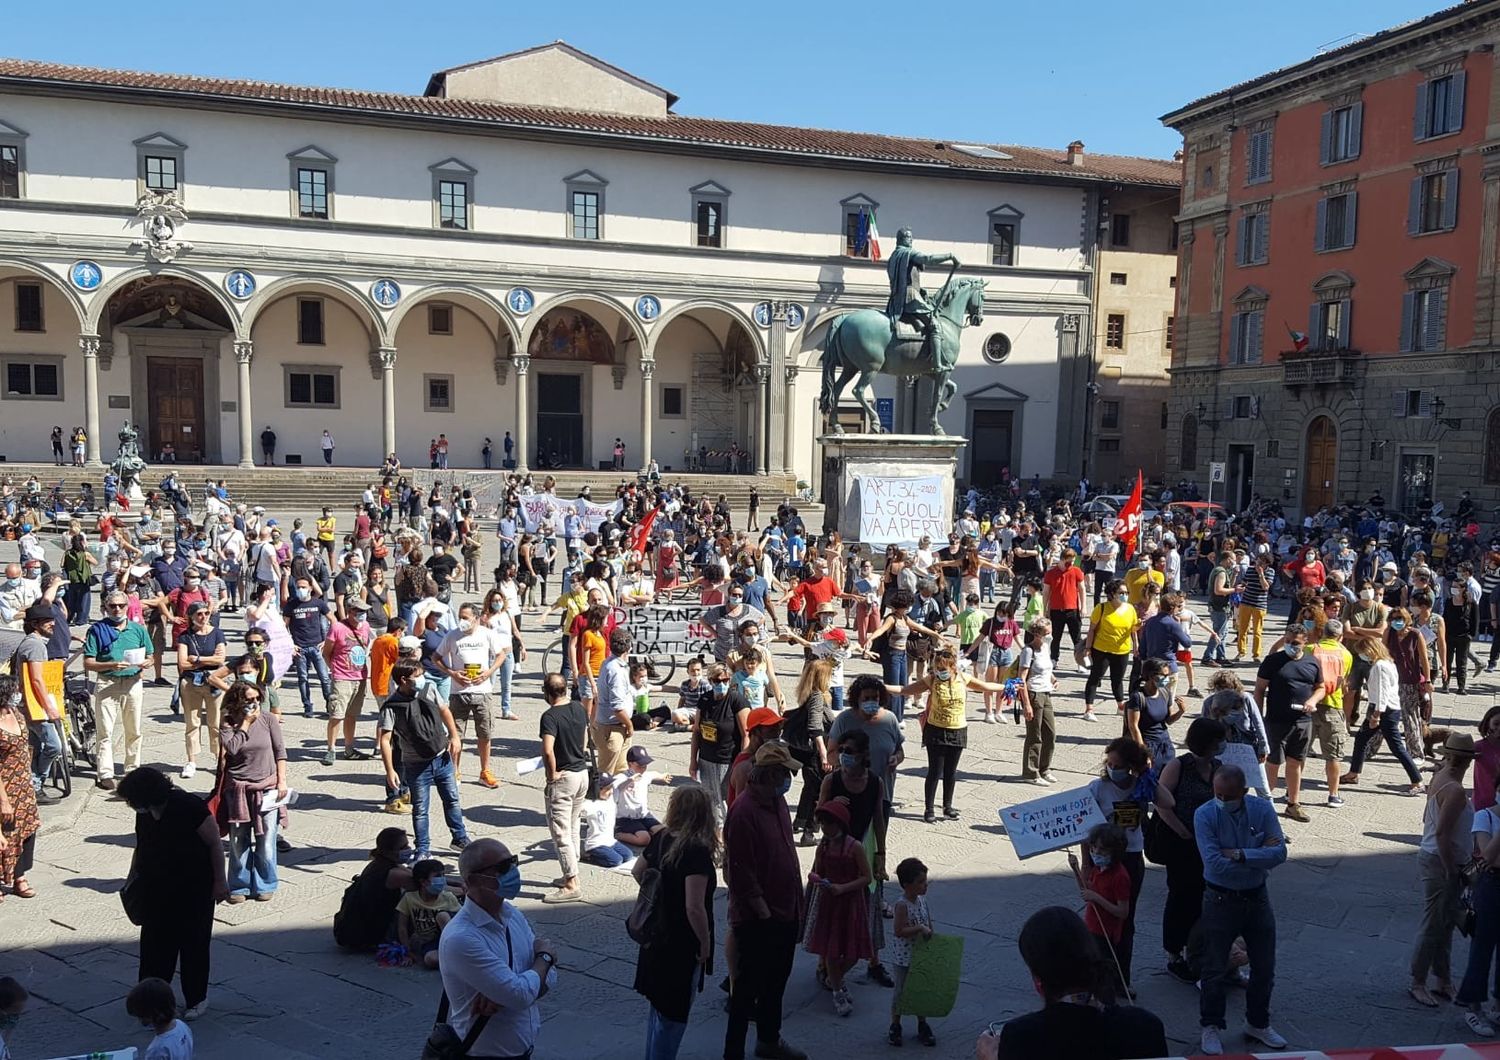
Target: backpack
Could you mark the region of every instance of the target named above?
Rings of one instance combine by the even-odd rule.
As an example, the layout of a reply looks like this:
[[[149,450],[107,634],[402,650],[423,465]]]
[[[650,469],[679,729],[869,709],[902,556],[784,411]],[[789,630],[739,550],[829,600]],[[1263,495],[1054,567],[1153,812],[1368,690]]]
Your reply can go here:
[[[443,754],[448,749],[448,733],[440,714],[435,691],[427,684],[418,689],[416,696],[411,701],[403,701],[397,696],[395,706],[406,710],[406,722],[404,735],[410,742],[418,760],[429,761]]]
[[[660,869],[648,859],[647,866],[642,875],[639,891],[634,905],[627,918],[626,926],[629,937],[644,947],[655,941],[662,928],[660,911],[662,878]],[[665,849],[665,842],[658,846],[658,862]]]

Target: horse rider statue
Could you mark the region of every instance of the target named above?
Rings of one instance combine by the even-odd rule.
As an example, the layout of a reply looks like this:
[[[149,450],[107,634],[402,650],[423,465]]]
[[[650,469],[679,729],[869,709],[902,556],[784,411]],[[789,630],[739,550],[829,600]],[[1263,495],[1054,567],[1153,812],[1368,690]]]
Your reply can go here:
[[[896,234],[896,246],[888,261],[890,292],[885,312],[892,322],[893,333],[897,322],[904,321],[916,328],[922,336],[921,362],[937,365],[936,330],[933,320],[933,308],[921,286],[922,271],[924,267],[945,264],[959,265],[954,254],[924,254],[913,249],[913,231],[908,227],[901,227]]]

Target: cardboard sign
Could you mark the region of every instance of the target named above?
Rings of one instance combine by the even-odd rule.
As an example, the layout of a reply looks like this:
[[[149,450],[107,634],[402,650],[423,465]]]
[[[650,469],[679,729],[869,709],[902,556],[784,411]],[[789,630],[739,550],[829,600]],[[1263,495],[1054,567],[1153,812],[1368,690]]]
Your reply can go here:
[[[699,604],[649,605],[615,609],[618,624],[629,631],[632,637],[632,653],[641,655],[652,654],[681,656],[704,655],[711,656],[713,649],[713,632],[702,621],[705,607]]]
[[[64,704],[64,674],[65,660],[49,660],[42,664],[44,686],[52,701],[52,706],[60,715]],[[30,720],[36,722],[50,717],[44,705],[37,701],[30,681],[24,675],[16,674],[17,678],[22,687],[26,709]]]
[[[1083,788],[1050,794],[1037,799],[999,810],[999,815],[1018,857],[1023,859],[1082,843],[1091,827],[1106,822],[1106,818],[1089,789]]]
[[[1222,764],[1238,766],[1245,774],[1247,786],[1269,797],[1270,791],[1267,776],[1263,765],[1258,760],[1253,746],[1246,744],[1228,743],[1217,757]]]
[[[860,479],[860,508],[859,541],[865,544],[914,546],[924,535],[936,540],[946,536],[950,522],[944,503],[943,480],[940,476],[901,478],[866,476]]]

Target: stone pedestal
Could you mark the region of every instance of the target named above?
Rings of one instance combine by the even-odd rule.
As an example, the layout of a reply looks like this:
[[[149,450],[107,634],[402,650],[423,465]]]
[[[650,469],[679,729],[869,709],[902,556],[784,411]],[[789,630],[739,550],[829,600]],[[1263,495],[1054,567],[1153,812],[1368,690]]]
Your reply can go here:
[[[845,541],[857,541],[879,547],[889,543],[913,544],[923,532],[935,540],[945,535],[953,522],[955,484],[959,452],[968,442],[962,437],[943,436],[870,434],[821,435],[818,439],[824,454],[823,500],[826,507],[825,526],[838,529]],[[861,539],[862,495],[861,480],[868,478],[894,485],[894,493],[886,497],[886,507],[900,519],[910,535],[910,540],[892,536],[889,530],[873,535],[871,540]],[[935,477],[940,479],[936,497],[899,498],[900,481]]]

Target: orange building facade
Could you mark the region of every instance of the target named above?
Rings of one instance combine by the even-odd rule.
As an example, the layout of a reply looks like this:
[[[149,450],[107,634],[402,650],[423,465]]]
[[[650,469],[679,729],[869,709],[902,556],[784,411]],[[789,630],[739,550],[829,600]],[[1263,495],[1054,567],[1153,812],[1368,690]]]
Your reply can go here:
[[[1184,179],[1167,456],[1169,478],[1209,482],[1214,464],[1225,465],[1214,494],[1242,507],[1257,495],[1304,514],[1381,493],[1391,505],[1412,513],[1439,499],[1452,506],[1464,488],[1485,508],[1500,504],[1500,325],[1497,321],[1497,230],[1500,214],[1500,0],[1475,0],[1332,51],[1189,104],[1162,119],[1183,134]]]

